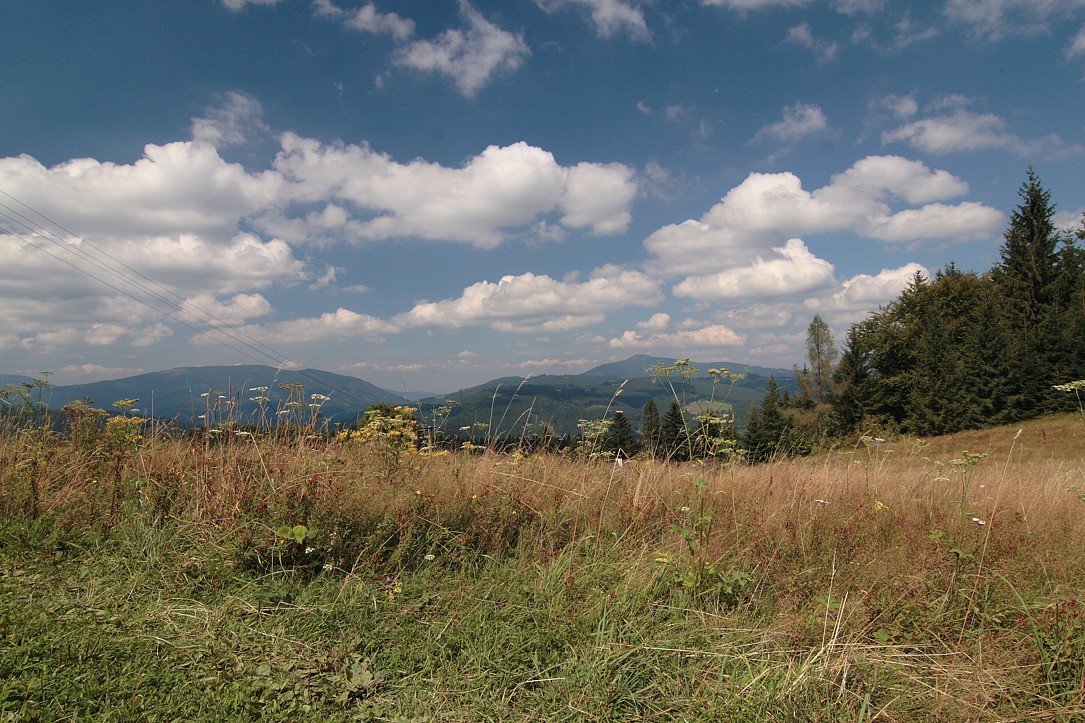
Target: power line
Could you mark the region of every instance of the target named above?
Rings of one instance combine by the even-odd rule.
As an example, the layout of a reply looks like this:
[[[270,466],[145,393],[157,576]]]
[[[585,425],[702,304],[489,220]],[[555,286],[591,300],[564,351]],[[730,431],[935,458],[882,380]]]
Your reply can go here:
[[[137,289],[163,305],[176,311],[176,315],[114,284],[90,270],[58,255],[11,228],[2,228],[5,232],[29,246],[120,294],[185,327],[196,333],[206,337],[259,364],[271,364],[281,371],[293,362],[291,358],[205,310],[187,301],[165,286],[153,280],[19,199],[0,188],[0,194],[27,210],[31,214],[60,230],[79,243],[73,244],[47,227],[4,203],[0,203],[0,222],[5,220],[15,228],[20,228],[109,275],[122,284]],[[362,401],[350,393],[332,386],[302,368],[291,372],[361,405]],[[94,256],[88,248],[113,262],[116,268]],[[180,317],[186,317],[209,328],[204,330]]]
[[[274,360],[277,366],[293,361],[266,345],[200,307],[190,303],[168,288],[156,282],[84,238],[0,189],[0,193],[80,242],[80,246],[74,246],[50,230],[37,224],[22,214],[0,202],[0,207],[9,210],[28,223],[18,223],[31,232],[42,236],[65,251],[81,257],[112,276],[136,287],[181,313],[201,323],[237,334],[252,343],[245,345]],[[161,294],[152,290],[140,282],[100,261],[84,249],[84,244],[140,279],[161,290]],[[171,301],[162,294],[173,297],[177,302]],[[193,310],[202,314],[205,318],[195,315]]]

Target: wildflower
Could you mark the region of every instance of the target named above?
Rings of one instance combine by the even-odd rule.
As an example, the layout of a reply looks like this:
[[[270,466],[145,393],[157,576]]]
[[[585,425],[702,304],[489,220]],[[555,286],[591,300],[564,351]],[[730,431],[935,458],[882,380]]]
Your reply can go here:
[[[304,551],[306,555],[314,553],[315,549],[311,547],[306,547]]]
[[[890,510],[889,506],[885,504],[879,500],[876,500],[874,505],[875,509],[879,511],[884,510]]]

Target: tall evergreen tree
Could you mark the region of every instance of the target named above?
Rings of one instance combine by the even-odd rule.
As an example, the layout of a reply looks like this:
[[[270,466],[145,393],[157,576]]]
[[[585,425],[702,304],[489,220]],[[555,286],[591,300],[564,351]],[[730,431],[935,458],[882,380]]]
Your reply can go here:
[[[614,414],[604,436],[603,443],[604,450],[611,456],[631,457],[637,450],[636,441],[631,423],[622,410],[616,410]]]
[[[869,350],[861,335],[863,326],[855,323],[846,333],[844,350],[840,362],[834,371],[832,380],[834,388],[833,399],[833,434],[848,434],[859,430],[867,412],[871,371],[869,367]]]
[[[672,400],[669,408],[662,421],[660,433],[660,440],[663,456],[679,460],[685,460],[689,458],[689,438],[684,415],[681,406],[677,400]]]
[[[665,454],[660,448],[661,430],[661,420],[655,400],[651,398],[644,404],[641,428],[641,441],[642,449],[653,457],[659,457]]]
[[[1074,232],[1063,234],[1059,256],[1058,273],[1055,284],[1054,315],[1054,374],[1056,383],[1065,383],[1085,378],[1085,321],[1085,250],[1079,244],[1085,237],[1085,223]],[[1067,410],[1074,408],[1072,400],[1065,393],[1062,397]]]
[[[743,438],[743,444],[749,461],[755,463],[767,461],[780,451],[788,425],[781,411],[781,397],[778,384],[775,377],[770,377],[765,394],[759,405],[752,408],[748,416]]]
[[[1019,191],[1020,203],[1013,213],[1004,237],[1000,264],[993,269],[992,275],[1003,296],[1005,321],[1012,332],[1006,351],[1013,393],[1010,400],[1012,418],[1027,419],[1050,409],[1057,399],[1050,387],[1056,383],[1057,320],[1054,313],[1059,267],[1059,237],[1053,222],[1055,208],[1049,191],[1044,188],[1034,170],[1030,168],[1027,179]]]
[[[913,341],[915,366],[912,375],[910,402],[904,424],[908,431],[922,435],[944,434],[983,425],[990,415],[989,401],[984,393],[986,388],[982,365],[980,337],[989,331],[982,326],[981,305],[985,300],[984,290],[991,282],[960,271],[952,263],[936,275],[934,281],[924,287],[919,303],[913,308],[918,321]]]
[[[826,322],[816,313],[807,330],[807,355],[812,386],[812,394],[816,403],[823,404],[829,402],[831,397],[831,378],[834,364],[839,353],[831,330]]]

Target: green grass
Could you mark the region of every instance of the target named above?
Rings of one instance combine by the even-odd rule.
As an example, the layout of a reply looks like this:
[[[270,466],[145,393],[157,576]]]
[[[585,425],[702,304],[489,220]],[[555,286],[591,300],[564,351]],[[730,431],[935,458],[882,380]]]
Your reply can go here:
[[[1085,585],[1082,427],[1069,418],[1036,423],[1018,441],[1011,430],[992,431],[986,448],[977,436],[836,450],[818,458],[750,468],[716,469],[631,462],[623,468],[546,456],[390,456],[347,446],[228,445],[197,450],[184,443],[148,443],[118,466],[94,469],[75,447],[29,445],[9,437],[0,455],[0,720],[388,720],[1073,721],[1085,718]],[[972,465],[952,464],[964,445],[990,453]],[[28,513],[30,487],[40,510]]]

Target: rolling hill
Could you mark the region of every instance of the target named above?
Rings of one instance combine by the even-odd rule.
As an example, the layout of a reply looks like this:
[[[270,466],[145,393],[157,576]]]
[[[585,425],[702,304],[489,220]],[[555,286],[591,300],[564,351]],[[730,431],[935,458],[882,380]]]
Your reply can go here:
[[[654,398],[662,415],[673,400],[672,391],[649,372],[654,365],[675,363],[673,358],[637,355],[625,360],[601,365],[580,374],[500,378],[450,394],[429,396],[423,399],[383,389],[360,379],[319,370],[286,371],[259,365],[185,367],[86,384],[49,386],[42,391],[46,404],[55,411],[72,402],[87,399],[91,406],[112,411],[114,401],[136,398],[142,414],[192,424],[202,424],[206,416],[214,423],[232,419],[244,424],[267,419],[292,398],[306,405],[319,401],[321,414],[333,423],[349,425],[373,403],[417,405],[425,423],[492,439],[543,432],[544,426],[556,435],[577,435],[579,419],[602,419],[621,409],[635,426],[639,426],[645,402]],[[683,390],[678,377],[673,379],[679,396],[692,414],[699,411],[698,402],[712,398],[729,405],[741,426],[750,407],[761,399],[770,376],[775,376],[782,390],[796,390],[793,371],[752,366],[731,362],[691,362],[700,371]],[[723,368],[748,375],[731,388],[726,383],[713,390],[707,368]],[[32,383],[30,377],[0,375],[0,387]],[[267,387],[262,410],[257,387]],[[327,396],[327,400],[314,400],[312,394]]]
[[[644,405],[650,399],[655,399],[662,415],[675,397],[666,385],[656,381],[649,369],[657,364],[672,365],[675,359],[636,355],[623,361],[601,365],[577,375],[544,375],[529,377],[505,377],[447,395],[441,395],[419,402],[426,419],[446,420],[442,426],[452,430],[473,430],[473,435],[497,438],[542,432],[544,426],[557,435],[576,435],[579,419],[603,419],[618,410],[623,411],[635,427],[639,426]],[[728,362],[692,362],[690,366],[700,371],[683,391],[680,378],[672,379],[679,396],[691,412],[698,412],[697,403],[713,398],[726,403],[736,416],[737,423],[741,426],[750,407],[762,398],[770,376],[775,376],[782,390],[794,392],[797,388],[792,370],[758,367]],[[714,390],[706,369],[723,368],[748,375],[731,388],[723,383]],[[447,416],[435,411],[456,402]]]

